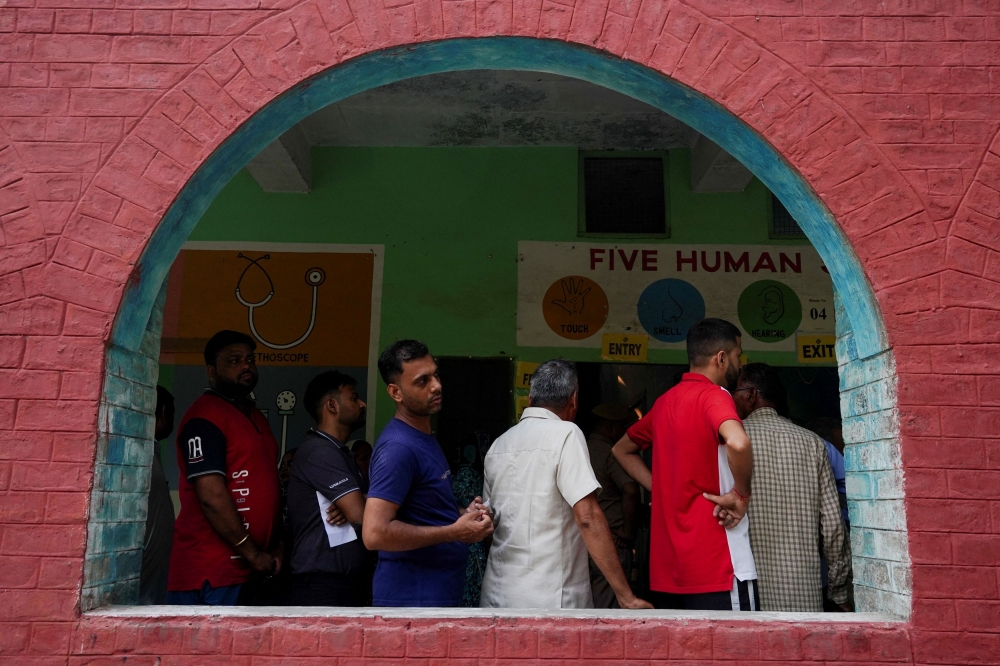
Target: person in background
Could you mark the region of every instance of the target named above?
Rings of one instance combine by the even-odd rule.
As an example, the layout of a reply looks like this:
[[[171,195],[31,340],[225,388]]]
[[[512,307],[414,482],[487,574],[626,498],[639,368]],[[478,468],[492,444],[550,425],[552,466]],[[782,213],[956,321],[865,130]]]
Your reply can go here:
[[[156,386],[155,429],[150,484],[140,578],[139,604],[144,605],[160,605],[166,602],[168,576],[174,520],[174,509],[160,457],[158,443],[168,438],[173,432],[175,415],[174,398],[168,390],[161,386]]]
[[[355,440],[351,446],[351,450],[354,456],[355,461],[359,468],[366,477],[369,475],[369,470],[372,451],[373,450],[371,444],[363,440]]]
[[[291,468],[288,489],[288,517],[292,535],[291,576],[288,604],[295,606],[365,606],[370,596],[368,571],[373,558],[359,537],[363,520],[368,482],[345,443],[352,432],[365,425],[366,406],[357,393],[355,379],[338,371],[326,371],[314,377],[307,386],[303,401],[305,408],[316,421],[316,428],[310,429],[299,447]],[[332,546],[326,528],[327,514],[324,503],[336,505],[355,533],[354,539]]]
[[[820,537],[829,568],[829,592],[833,601],[847,610],[850,551],[840,511],[834,479],[823,442],[817,435],[796,425],[779,414],[776,407],[785,403],[785,390],[775,369],[765,363],[752,363],[744,367],[735,394],[736,407],[754,446],[754,475],[751,483],[754,501],[750,509],[750,537],[759,573],[761,606],[763,611],[822,612],[824,607],[820,566]]]
[[[850,524],[847,502],[846,489],[846,474],[844,452],[845,447],[842,432],[842,420],[825,417],[818,417],[809,422],[807,429],[815,433],[823,440],[828,458],[832,468],[838,492],[842,516],[848,528]]]
[[[278,469],[279,483],[280,483],[283,497],[287,494],[287,488],[290,478],[292,462],[296,452],[294,448],[287,451],[282,457],[279,463]]]
[[[484,494],[498,518],[482,584],[481,607],[518,608],[561,609],[594,607],[588,564],[588,553],[611,586],[621,608],[652,608],[651,604],[635,597],[623,572],[607,520],[596,499],[601,487],[592,470],[583,432],[573,422],[578,408],[578,379],[573,363],[563,360],[550,360],[540,365],[531,377],[528,408],[524,410],[520,422],[496,440],[486,456]]]
[[[756,567],[750,545],[746,513],[750,500],[753,459],[751,441],[743,427],[728,389],[735,388],[741,368],[741,333],[732,323],[719,319],[703,319],[689,329],[686,348],[691,370],[683,375],[682,381],[655,401],[653,408],[633,426],[612,450],[622,468],[652,494],[650,587],[657,593],[653,603],[659,608],[691,610],[760,610]],[[653,461],[652,473],[640,456],[640,450],[652,447]]]
[[[416,340],[400,340],[383,350],[378,362],[380,374],[396,407],[395,417],[387,424],[375,444],[370,465],[370,486],[364,514],[363,537],[366,547],[380,552],[373,587],[373,603],[377,606],[455,607],[461,606],[469,544],[480,542],[493,532],[493,520],[478,496],[463,512],[458,507],[449,481],[450,467],[431,429],[431,416],[441,411],[442,389],[437,366],[426,345]]]
[[[257,409],[251,395],[258,380],[254,340],[241,332],[223,330],[212,336],[205,348],[204,355],[210,388],[192,404],[183,417],[177,441],[181,510],[175,523],[169,575],[167,604],[243,605],[256,603],[260,578],[277,574],[281,566],[280,492],[277,469],[278,447],[265,416]]]
[[[636,515],[639,504],[639,488],[637,483],[624,472],[612,454],[612,448],[625,433],[630,411],[625,406],[609,403],[604,403],[594,408],[591,413],[599,419],[587,441],[591,465],[602,489],[598,497],[598,502],[609,524],[619,559],[627,579],[630,579],[632,565],[633,545],[636,534]],[[589,566],[595,608],[618,608],[615,592],[591,557]]]
[[[479,431],[469,434],[460,448],[460,458],[457,470],[452,480],[452,488],[458,507],[464,507],[474,502],[483,492],[483,468],[481,452],[482,448],[481,438],[489,438],[485,433]],[[466,574],[462,606],[467,607],[479,607],[481,586],[486,563],[486,550],[484,541],[469,545],[469,555],[466,566]]]

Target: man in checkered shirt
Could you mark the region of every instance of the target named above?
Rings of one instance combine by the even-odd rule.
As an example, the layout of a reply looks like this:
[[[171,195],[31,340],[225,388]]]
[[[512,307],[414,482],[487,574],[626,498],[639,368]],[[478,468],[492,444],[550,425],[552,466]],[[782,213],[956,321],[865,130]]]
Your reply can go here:
[[[820,612],[824,609],[820,557],[822,536],[822,551],[829,565],[828,594],[831,600],[843,610],[848,611],[848,585],[851,562],[849,543],[841,514],[835,481],[823,441],[814,433],[795,425],[781,414],[787,413],[787,399],[777,371],[767,364],[754,363],[744,366],[733,398],[754,450],[754,471],[751,484],[753,500],[749,508],[751,545],[757,566],[761,609],[767,611]]]

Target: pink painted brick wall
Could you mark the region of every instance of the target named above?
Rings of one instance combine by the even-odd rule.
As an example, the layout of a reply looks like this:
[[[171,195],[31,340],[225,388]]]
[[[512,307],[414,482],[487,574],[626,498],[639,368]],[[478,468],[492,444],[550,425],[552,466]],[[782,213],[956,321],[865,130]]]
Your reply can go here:
[[[995,0],[858,1],[821,0],[4,0],[0,7],[0,288],[0,659],[17,664],[154,663],[160,654],[170,663],[278,664],[286,654],[316,661],[462,663],[477,659],[740,660],[954,663],[996,663],[1000,648],[1000,490],[1000,385],[1000,137],[1000,4]],[[257,109],[296,82],[367,51],[426,40],[476,35],[518,35],[569,40],[646,64],[716,99],[761,133],[805,176],[839,221],[866,269],[884,314],[899,376],[899,407],[913,578],[913,616],[901,625],[762,625],[745,621],[713,623],[531,621],[144,621],[79,616],[82,563],[104,349],[122,291],[150,234],[184,182],[212,150]]]

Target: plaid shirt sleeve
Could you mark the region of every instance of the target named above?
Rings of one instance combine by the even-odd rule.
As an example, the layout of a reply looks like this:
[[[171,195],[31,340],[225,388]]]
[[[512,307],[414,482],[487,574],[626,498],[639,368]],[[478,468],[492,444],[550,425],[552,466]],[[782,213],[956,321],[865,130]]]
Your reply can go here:
[[[820,442],[817,451],[818,482],[820,502],[820,525],[823,542],[823,549],[828,565],[828,594],[835,603],[842,604],[848,600],[848,585],[851,562],[850,544],[842,518],[839,498],[833,473],[824,445]]]

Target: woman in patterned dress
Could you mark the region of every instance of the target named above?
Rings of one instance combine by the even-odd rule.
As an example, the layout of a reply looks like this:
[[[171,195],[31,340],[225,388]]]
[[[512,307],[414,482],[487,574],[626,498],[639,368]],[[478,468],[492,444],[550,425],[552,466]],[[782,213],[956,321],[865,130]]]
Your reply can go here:
[[[478,430],[471,436],[465,439],[465,444],[461,449],[461,457],[458,469],[452,479],[453,494],[459,507],[467,507],[477,496],[481,496],[483,491],[483,465],[482,448],[489,445],[489,435]],[[463,606],[479,608],[480,602],[480,593],[487,555],[484,542],[470,544],[466,570],[466,579],[463,595]]]

